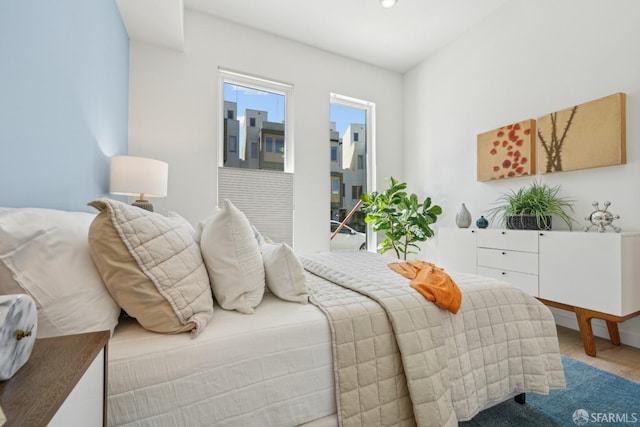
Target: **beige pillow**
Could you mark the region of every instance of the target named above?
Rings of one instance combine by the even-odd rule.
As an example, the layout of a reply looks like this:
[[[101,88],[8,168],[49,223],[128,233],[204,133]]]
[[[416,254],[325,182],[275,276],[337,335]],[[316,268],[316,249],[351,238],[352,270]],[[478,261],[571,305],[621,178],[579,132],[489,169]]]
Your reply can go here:
[[[199,248],[193,237],[193,229],[185,226],[181,221],[173,219],[110,199],[101,199],[88,203],[101,211],[92,224],[89,231],[89,243],[94,261],[110,293],[127,314],[137,319],[142,326],[152,331],[163,333],[177,333],[189,330],[196,336],[212,317],[213,303],[208,277]]]
[[[223,309],[234,310],[247,314],[253,313],[255,308],[261,301],[264,293],[265,283],[265,274],[261,254],[251,226],[246,216],[228,200],[224,200],[219,212],[211,216],[203,226],[200,244],[203,257],[206,265],[215,299]]]
[[[91,258],[87,238],[90,225],[95,217],[94,213],[76,212],[38,208],[16,208],[12,209],[0,209],[0,293],[5,294],[25,293],[31,296],[36,303],[38,318],[37,338],[41,338],[105,330],[113,331],[118,322],[120,308],[109,294]]]
[[[284,300],[306,304],[309,299],[306,284],[306,278],[304,268],[290,246],[284,243],[265,243],[260,246],[265,271],[266,285],[276,296]]]

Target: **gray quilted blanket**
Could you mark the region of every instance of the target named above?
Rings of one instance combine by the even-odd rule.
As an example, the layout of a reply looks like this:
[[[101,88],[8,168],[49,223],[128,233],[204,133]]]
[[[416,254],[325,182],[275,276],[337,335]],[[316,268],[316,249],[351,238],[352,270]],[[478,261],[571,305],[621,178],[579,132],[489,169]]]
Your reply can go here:
[[[308,272],[308,285],[312,302],[322,309],[330,320],[334,341],[334,365],[339,422],[344,426],[396,425],[445,426],[469,419],[483,409],[522,392],[548,393],[552,388],[564,388],[564,374],[560,358],[554,320],[549,310],[534,298],[505,283],[483,277],[449,272],[464,294],[460,311],[455,315],[438,308],[409,286],[409,281],[388,268],[387,264],[395,259],[363,251],[316,254],[301,259]]]

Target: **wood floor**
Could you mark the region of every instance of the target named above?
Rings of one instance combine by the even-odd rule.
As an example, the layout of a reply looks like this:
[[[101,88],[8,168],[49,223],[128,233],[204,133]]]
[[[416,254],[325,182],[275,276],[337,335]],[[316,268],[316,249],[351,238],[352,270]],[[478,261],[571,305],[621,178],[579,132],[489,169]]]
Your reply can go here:
[[[596,357],[592,357],[585,354],[579,332],[562,326],[557,326],[560,350],[561,353],[572,358],[637,382],[640,382],[640,349],[629,346],[623,344],[618,346],[611,344],[608,340],[596,337],[596,345],[597,353]]]

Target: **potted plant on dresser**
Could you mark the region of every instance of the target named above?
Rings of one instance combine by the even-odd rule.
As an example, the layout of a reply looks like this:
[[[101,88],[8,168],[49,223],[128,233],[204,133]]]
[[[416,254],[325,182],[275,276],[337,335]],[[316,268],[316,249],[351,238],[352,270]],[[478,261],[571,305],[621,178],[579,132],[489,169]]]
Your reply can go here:
[[[575,220],[570,215],[573,211],[573,200],[559,195],[560,186],[550,186],[545,183],[534,181],[528,186],[502,193],[494,203],[494,207],[486,211],[488,219],[492,222],[500,221],[501,225],[509,229],[534,230],[551,230],[553,215],[568,225],[570,231]]]

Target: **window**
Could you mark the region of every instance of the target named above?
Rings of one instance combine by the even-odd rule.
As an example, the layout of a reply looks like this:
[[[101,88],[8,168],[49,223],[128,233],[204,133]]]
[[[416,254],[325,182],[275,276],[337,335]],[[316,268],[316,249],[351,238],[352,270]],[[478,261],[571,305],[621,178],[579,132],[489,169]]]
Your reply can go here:
[[[218,203],[225,199],[229,200],[264,234],[279,242],[284,242],[293,247],[294,164],[293,159],[294,142],[293,137],[294,122],[292,109],[293,101],[293,85],[223,69],[219,69],[218,130],[217,140],[218,154],[217,182],[218,186]],[[228,153],[228,139],[231,135],[236,136],[237,154]],[[271,137],[273,153],[266,153],[266,137]],[[276,137],[282,140],[283,153],[275,153],[277,146]],[[233,109],[233,120],[226,114]]]
[[[228,144],[229,148],[229,152],[236,153],[237,151],[237,140],[236,136],[229,136]]]
[[[220,127],[220,141],[226,141],[230,145],[229,136],[236,136],[236,156],[227,156],[222,145],[219,149],[220,166],[256,169],[266,169],[293,172],[293,140],[292,136],[293,122],[291,109],[293,90],[291,85],[220,69],[220,76],[223,111]]]
[[[363,190],[363,187],[360,185],[355,185],[353,186],[352,187],[352,199],[357,200],[358,200],[361,198]]]
[[[375,136],[373,132],[375,128],[375,104],[370,102],[335,94],[330,94],[330,103],[329,143],[331,156],[330,169],[331,177],[341,176],[341,197],[337,198],[335,194],[331,193],[330,218],[334,220],[340,220],[350,216],[348,225],[358,232],[366,233],[366,246],[372,250],[376,247],[376,236],[371,227],[366,225],[363,213],[356,208],[363,193],[376,190],[375,175]],[[349,188],[352,192],[349,198]]]
[[[276,138],[276,147],[275,152],[280,154],[284,154],[284,139],[278,138]]]
[[[340,179],[336,177],[332,177],[331,184],[331,193],[334,195],[339,195],[340,193]]]

